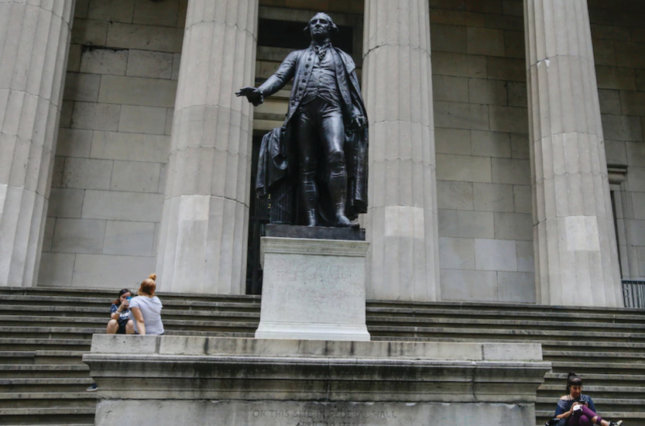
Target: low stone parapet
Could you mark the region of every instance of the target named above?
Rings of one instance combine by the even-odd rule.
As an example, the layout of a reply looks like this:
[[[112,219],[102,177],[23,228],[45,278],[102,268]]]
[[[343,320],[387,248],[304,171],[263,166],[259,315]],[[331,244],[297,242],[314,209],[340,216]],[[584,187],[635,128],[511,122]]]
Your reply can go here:
[[[398,425],[404,424],[523,425],[534,424],[536,391],[552,364],[542,361],[541,345],[537,344],[419,342],[375,342],[280,340],[179,336],[148,336],[94,335],[91,352],[83,357],[99,387],[96,425],[117,424],[125,419],[139,425],[194,424],[239,425]]]

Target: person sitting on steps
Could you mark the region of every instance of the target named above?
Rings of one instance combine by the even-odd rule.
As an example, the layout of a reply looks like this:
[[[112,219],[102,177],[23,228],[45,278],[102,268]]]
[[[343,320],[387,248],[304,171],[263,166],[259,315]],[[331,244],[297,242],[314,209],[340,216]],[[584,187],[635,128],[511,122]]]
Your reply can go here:
[[[131,292],[127,289],[122,289],[119,293],[117,299],[112,303],[110,311],[110,319],[107,325],[106,332],[108,334],[134,334],[134,323],[131,317],[131,312],[129,308],[129,305],[131,297]]]
[[[548,422],[547,425],[562,426],[589,426],[593,425],[610,426],[619,426],[623,424],[622,420],[617,422],[604,420],[597,414],[593,400],[587,395],[582,394],[582,379],[574,373],[570,372],[567,379],[567,394],[561,397],[558,402],[555,414],[555,418]]]

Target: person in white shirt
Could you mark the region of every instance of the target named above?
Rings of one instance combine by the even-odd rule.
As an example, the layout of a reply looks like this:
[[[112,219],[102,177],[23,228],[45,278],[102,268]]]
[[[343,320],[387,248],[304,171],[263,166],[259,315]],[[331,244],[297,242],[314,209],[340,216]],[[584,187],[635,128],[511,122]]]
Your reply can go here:
[[[161,312],[163,305],[158,297],[154,295],[156,288],[156,274],[152,273],[147,279],[143,280],[138,291],[138,296],[132,299],[129,306],[135,321],[134,322],[135,332],[140,335],[160,335],[164,334],[164,328],[161,319]]]

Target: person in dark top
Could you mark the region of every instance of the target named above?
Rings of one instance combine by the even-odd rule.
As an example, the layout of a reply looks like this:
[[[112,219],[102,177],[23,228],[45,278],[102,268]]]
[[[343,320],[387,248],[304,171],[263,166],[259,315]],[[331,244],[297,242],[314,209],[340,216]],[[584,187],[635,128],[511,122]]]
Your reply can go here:
[[[122,289],[119,293],[117,299],[113,301],[110,310],[110,319],[107,325],[106,332],[108,334],[134,334],[134,324],[129,306],[131,295],[130,289]]]
[[[617,422],[604,420],[596,413],[596,409],[592,399],[587,395],[582,394],[582,379],[572,371],[568,376],[567,381],[567,394],[561,397],[557,404],[555,415],[559,422],[551,424],[562,426],[589,426],[593,425],[610,426],[619,426],[623,423],[622,420]]]

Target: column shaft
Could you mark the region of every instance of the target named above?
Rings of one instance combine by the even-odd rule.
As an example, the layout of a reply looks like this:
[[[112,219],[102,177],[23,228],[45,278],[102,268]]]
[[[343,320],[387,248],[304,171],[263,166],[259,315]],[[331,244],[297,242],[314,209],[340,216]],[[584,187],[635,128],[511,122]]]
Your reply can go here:
[[[368,298],[429,301],[439,300],[439,272],[434,135],[429,11],[428,0],[365,0],[364,70],[364,91],[370,122],[370,155],[368,233],[371,244],[371,255],[367,285]]]
[[[41,249],[50,187],[56,138],[58,126],[74,5],[74,0],[41,1],[20,1],[0,0],[0,286],[30,286],[35,284]]]
[[[586,0],[524,0],[527,70],[530,122],[530,143],[532,159],[534,236],[536,272],[537,302],[543,304],[605,306],[622,306],[615,235],[612,214],[588,12]]]
[[[161,288],[166,291],[232,294],[243,294],[246,266],[252,121],[252,107],[245,100],[235,97],[234,92],[241,87],[253,84],[256,44],[258,0],[189,0],[172,132],[165,202],[161,226],[157,266]]]

